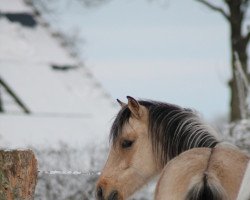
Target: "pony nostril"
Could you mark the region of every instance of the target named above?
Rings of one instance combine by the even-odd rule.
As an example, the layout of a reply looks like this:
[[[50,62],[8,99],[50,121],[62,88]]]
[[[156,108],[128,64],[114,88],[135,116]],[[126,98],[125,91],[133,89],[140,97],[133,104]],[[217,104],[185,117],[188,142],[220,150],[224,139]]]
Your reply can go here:
[[[116,191],[111,191],[113,192],[109,195],[108,200],[118,200],[118,192]]]
[[[96,195],[97,195],[98,200],[103,200],[104,199],[103,196],[103,191],[101,187],[99,187],[101,186],[97,187]]]

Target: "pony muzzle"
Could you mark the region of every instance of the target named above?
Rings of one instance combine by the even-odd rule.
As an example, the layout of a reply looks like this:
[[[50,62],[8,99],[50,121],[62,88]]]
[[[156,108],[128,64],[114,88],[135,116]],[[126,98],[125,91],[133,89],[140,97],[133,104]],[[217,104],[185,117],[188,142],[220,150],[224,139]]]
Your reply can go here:
[[[123,200],[123,199],[117,190],[111,190],[109,193],[106,189],[105,191],[105,188],[99,185],[98,185],[96,189],[96,199],[99,200]]]
[[[98,186],[96,190],[96,198],[99,200],[103,200],[104,199],[103,195],[103,191],[102,187]]]
[[[118,192],[119,191],[114,190],[116,191],[112,191],[108,197],[108,200],[118,200],[119,197]]]

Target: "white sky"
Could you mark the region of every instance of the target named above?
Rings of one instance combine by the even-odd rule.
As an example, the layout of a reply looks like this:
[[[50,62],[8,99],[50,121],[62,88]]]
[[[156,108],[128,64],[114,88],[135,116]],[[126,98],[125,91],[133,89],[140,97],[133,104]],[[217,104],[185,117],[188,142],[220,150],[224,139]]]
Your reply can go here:
[[[166,5],[162,6],[157,0],[153,3],[146,0],[112,0],[111,2],[94,9],[83,9],[77,4],[67,4],[67,8],[62,11],[63,16],[58,23],[65,31],[80,30],[80,36],[84,38],[86,42],[82,49],[82,55],[87,66],[91,69],[107,91],[115,98],[119,98],[125,101],[127,95],[143,98],[165,101],[196,109],[207,119],[211,120],[228,112],[229,104],[229,93],[227,82],[230,76],[230,58],[228,25],[221,15],[211,11],[204,6],[192,0],[168,0]]]

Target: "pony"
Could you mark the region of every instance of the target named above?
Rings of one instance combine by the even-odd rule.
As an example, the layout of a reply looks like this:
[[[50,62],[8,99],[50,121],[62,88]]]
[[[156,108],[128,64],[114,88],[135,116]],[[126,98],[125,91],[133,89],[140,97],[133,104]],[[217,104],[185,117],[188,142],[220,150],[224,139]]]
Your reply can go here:
[[[241,152],[235,147],[221,143],[215,131],[203,122],[200,117],[195,111],[171,104],[156,101],[136,100],[133,97],[127,96],[128,102],[127,104],[117,100],[121,107],[111,127],[110,134],[110,151],[105,165],[97,182],[96,189],[96,198],[99,200],[122,200],[126,199],[149,181],[156,175],[161,174],[156,188],[155,196],[155,200],[193,200],[197,199],[210,200],[247,200],[247,196],[250,172],[249,157]]]

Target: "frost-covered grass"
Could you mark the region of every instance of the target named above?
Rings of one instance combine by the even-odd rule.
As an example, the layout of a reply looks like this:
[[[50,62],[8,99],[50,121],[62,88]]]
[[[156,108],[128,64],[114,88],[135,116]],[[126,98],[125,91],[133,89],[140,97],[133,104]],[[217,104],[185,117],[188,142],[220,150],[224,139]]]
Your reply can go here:
[[[63,171],[84,171],[82,172],[96,171],[100,170],[105,160],[105,152],[107,152],[106,147],[86,146],[81,149],[77,149],[69,146],[63,143],[61,143],[60,147],[56,149],[45,149],[35,150],[37,157],[39,165],[39,170],[42,171],[54,170]],[[36,188],[35,199],[42,200],[46,199],[49,200],[89,200],[94,199],[94,193],[95,183],[98,177],[98,176],[93,174],[91,175],[83,174],[85,175],[70,175],[50,174],[46,174],[40,173],[38,179],[37,187]]]
[[[242,150],[248,153],[250,153],[250,121],[249,119],[245,119],[237,122],[231,123],[225,126],[223,130],[222,129],[222,134],[223,140],[227,141],[237,146]]]

